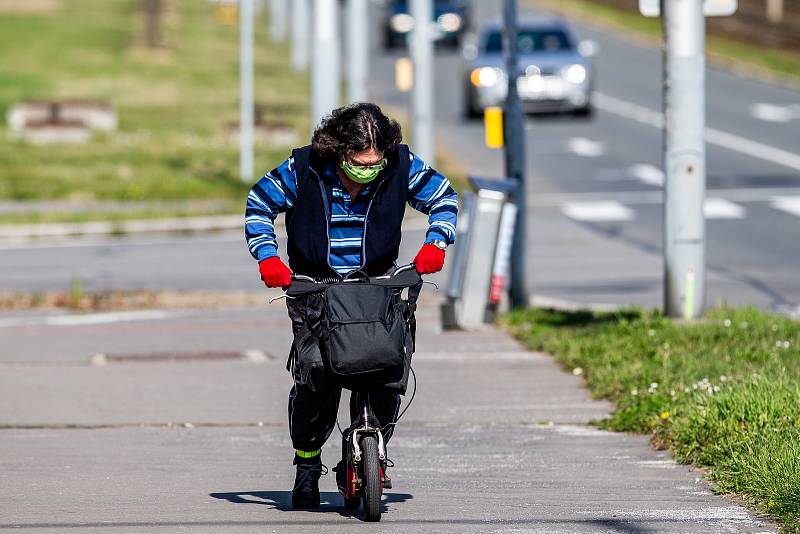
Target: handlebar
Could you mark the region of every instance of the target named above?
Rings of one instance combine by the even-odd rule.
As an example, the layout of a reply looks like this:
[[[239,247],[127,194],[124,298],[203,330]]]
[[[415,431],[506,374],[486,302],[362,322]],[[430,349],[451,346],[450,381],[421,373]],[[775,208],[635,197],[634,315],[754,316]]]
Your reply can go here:
[[[360,277],[337,279],[332,277],[319,279],[296,273],[291,274],[292,283],[286,291],[286,297],[292,298],[306,294],[318,292],[329,286],[340,283],[357,283],[357,282],[383,285],[398,289],[410,287],[423,282],[421,276],[416,270],[414,262],[400,267],[391,274],[373,277]]]
[[[328,284],[342,282],[354,282],[363,281],[363,278],[348,278],[338,279],[334,281],[327,281],[332,279],[325,278],[323,279],[319,279],[296,273],[291,273],[291,281],[302,281],[320,284]],[[390,274],[374,277],[367,277],[368,280],[384,280],[389,279],[401,273],[415,268],[415,264],[413,262],[397,268],[395,271]]]

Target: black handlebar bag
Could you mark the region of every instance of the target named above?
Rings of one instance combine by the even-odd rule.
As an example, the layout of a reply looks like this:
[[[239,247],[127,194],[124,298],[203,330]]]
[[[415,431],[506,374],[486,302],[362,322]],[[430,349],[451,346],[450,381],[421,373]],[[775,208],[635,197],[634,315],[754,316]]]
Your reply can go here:
[[[414,269],[386,278],[369,278],[329,284],[323,288],[312,282],[293,282],[288,292],[290,298],[301,299],[305,325],[295,336],[292,361],[298,366],[296,379],[315,390],[327,385],[334,385],[352,390],[386,389],[401,394],[405,394],[415,343],[415,318],[416,302],[422,286],[421,277]],[[324,362],[324,376],[320,373]],[[408,295],[403,298],[405,289]]]
[[[401,298],[399,292],[385,286],[368,283],[344,283],[330,286],[325,291],[325,333],[322,346],[332,377],[339,386],[353,390],[369,389],[399,381],[404,374],[407,358],[408,314],[407,305]]]

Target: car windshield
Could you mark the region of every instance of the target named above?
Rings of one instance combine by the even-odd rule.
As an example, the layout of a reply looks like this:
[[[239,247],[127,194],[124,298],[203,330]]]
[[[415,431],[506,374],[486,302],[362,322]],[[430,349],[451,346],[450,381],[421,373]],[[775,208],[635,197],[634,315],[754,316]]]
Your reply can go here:
[[[569,38],[563,30],[557,29],[544,29],[540,30],[528,29],[521,29],[518,34],[519,53],[524,54],[528,54],[538,52],[551,52],[572,50],[572,46]],[[502,33],[499,31],[492,31],[487,34],[484,49],[485,53],[500,53],[503,49],[503,44]]]

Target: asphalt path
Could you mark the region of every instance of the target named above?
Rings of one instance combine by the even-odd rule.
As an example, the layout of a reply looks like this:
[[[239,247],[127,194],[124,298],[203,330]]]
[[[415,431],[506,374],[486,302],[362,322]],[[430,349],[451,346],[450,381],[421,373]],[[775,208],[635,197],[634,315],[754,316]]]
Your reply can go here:
[[[597,111],[592,121],[557,116],[529,117],[526,123],[527,176],[529,196],[529,267],[535,295],[559,301],[660,306],[663,292],[661,258],[662,239],[661,162],[661,51],[652,44],[575,21],[571,24],[579,38],[597,41],[600,51],[594,60],[597,76],[593,101]],[[800,104],[799,92],[711,67],[706,70],[707,94],[707,222],[708,276],[707,303],[753,304],[764,308],[796,313],[800,299],[800,120],[788,112]],[[440,148],[474,175],[499,176],[503,174],[502,154],[484,147],[482,121],[466,121],[462,116],[462,90],[466,64],[458,52],[439,50],[436,59],[436,137]],[[408,98],[393,88],[393,62],[403,51],[384,52],[376,41],[370,96],[400,111],[407,106]],[[501,15],[499,0],[473,2],[475,26]],[[604,249],[617,247],[616,261],[608,261]],[[644,280],[638,266],[646,263],[653,267]],[[542,242],[560,241],[561,248],[542,247]],[[563,275],[579,268],[582,276]],[[526,8],[521,16],[540,13]]]

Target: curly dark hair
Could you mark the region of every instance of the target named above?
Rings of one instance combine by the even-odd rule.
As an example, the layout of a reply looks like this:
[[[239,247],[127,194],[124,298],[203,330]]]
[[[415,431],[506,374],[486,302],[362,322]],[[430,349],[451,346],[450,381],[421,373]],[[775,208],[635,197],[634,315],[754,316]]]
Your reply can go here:
[[[343,156],[350,155],[373,148],[385,154],[392,154],[402,139],[401,126],[395,121],[386,116],[377,105],[370,103],[355,103],[335,109],[328,115],[324,117],[320,124],[315,130],[312,137],[312,147],[314,152],[322,158],[339,158]]]

